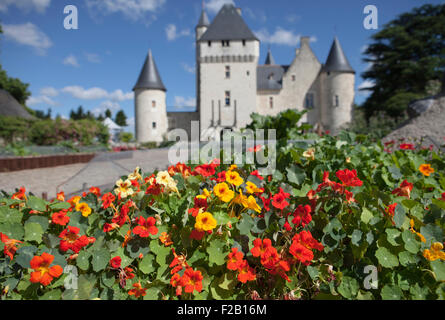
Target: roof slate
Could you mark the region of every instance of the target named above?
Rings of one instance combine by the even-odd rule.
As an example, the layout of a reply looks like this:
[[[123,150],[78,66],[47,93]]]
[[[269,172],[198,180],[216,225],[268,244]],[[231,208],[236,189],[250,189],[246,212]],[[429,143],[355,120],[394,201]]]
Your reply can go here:
[[[337,37],[335,38],[332,45],[326,62],[323,69],[324,71],[329,72],[333,71],[338,72],[348,72],[355,73],[354,69],[350,65],[345,55]]]
[[[28,113],[28,112],[10,93],[5,90],[1,89],[0,90],[0,115],[2,116],[19,117],[27,119],[34,119],[34,117]]]
[[[243,19],[232,4],[225,4],[221,9],[207,30],[200,39],[199,41],[208,41],[231,40],[255,40],[259,41],[246,24]]]
[[[146,59],[137,82],[133,89],[133,90],[140,89],[156,89],[160,90],[167,91],[163,83],[155,63],[151,50],[150,49]]]
[[[210,24],[208,17],[205,11],[203,10],[200,17],[198,24],[196,27],[208,27]]]
[[[262,91],[270,90],[275,91],[282,89],[282,81],[283,77],[287,70],[288,70],[289,66],[277,65],[261,65],[257,67],[257,90]]]

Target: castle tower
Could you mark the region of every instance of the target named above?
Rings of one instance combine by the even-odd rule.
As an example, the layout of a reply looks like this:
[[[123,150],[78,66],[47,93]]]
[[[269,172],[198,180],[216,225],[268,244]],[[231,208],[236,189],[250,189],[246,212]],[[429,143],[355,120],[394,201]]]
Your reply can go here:
[[[210,25],[209,20],[204,8],[204,1],[201,15],[198,23],[195,29],[196,39],[196,44],[198,44],[198,41],[207,30],[209,26]],[[200,99],[199,90],[201,82],[201,73],[200,64],[198,59],[201,55],[200,50],[200,46],[196,45],[196,81],[196,94],[197,112],[200,112]]]
[[[141,143],[148,142],[162,142],[163,136],[167,133],[168,125],[166,107],[166,90],[158,71],[150,49],[137,82],[133,89],[135,93],[135,118],[136,140]]]
[[[243,127],[250,122],[250,114],[256,111],[256,105],[257,83],[256,72],[259,56],[259,41],[246,24],[241,16],[241,11],[230,4],[225,4],[203,34],[197,41],[197,61],[199,74],[198,99],[198,108],[200,115],[200,124],[201,140],[218,139],[221,130],[225,128],[237,129]]]
[[[322,71],[322,90],[324,99],[322,114],[322,123],[325,129],[329,130],[335,135],[341,127],[352,120],[352,115],[354,99],[355,72],[349,63],[344,53],[337,37],[335,37],[326,62]]]

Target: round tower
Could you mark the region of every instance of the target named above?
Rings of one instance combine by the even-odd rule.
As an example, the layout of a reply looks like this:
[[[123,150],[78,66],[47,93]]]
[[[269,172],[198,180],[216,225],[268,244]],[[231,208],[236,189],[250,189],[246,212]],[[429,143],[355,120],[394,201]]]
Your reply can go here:
[[[207,30],[210,24],[209,21],[208,17],[204,9],[204,1],[201,15],[198,23],[195,29],[196,39],[197,42],[201,37]]]
[[[141,143],[148,142],[162,142],[164,137],[168,130],[168,123],[166,107],[166,90],[158,71],[151,51],[150,49],[137,82],[133,89],[135,93],[135,122],[136,140]]]
[[[348,123],[352,121],[352,116],[354,100],[355,72],[349,63],[342,49],[337,37],[335,37],[326,62],[322,71],[324,98],[324,107],[322,110],[322,118],[323,126],[334,134],[338,133],[339,129]]]

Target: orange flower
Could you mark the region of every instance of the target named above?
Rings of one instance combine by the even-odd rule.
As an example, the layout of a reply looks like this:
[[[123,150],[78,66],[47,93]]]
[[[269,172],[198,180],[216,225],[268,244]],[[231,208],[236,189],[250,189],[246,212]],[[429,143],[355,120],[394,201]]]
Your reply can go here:
[[[154,225],[156,225],[156,221],[153,217],[149,217],[146,219],[141,216],[140,216],[138,220],[137,219],[138,226],[137,226],[133,229],[133,233],[143,238],[146,238],[150,236],[150,234],[155,235],[158,233],[158,228]]]
[[[259,238],[258,238],[253,241],[253,243],[254,247],[251,250],[252,255],[255,257],[262,257],[268,247],[272,247],[272,245],[271,240],[266,238],[267,239],[262,240]]]
[[[445,260],[445,252],[441,250],[443,250],[443,244],[439,242],[436,242],[432,244],[430,249],[425,249],[423,253],[423,255],[426,259],[430,261],[434,261],[439,259],[441,260]]]
[[[422,174],[426,176],[431,176],[429,175],[435,172],[435,171],[431,166],[430,164],[422,164],[421,166],[420,164],[419,170]]]
[[[146,294],[146,290],[148,289],[142,288],[142,286],[139,281],[138,283],[133,284],[133,289],[129,290],[128,294],[130,295],[134,295],[135,297],[136,298],[140,298],[138,297],[145,296]]]
[[[87,203],[81,202],[83,203],[78,202],[75,207],[76,211],[80,211],[84,217],[88,217],[92,212],[91,208],[89,207]]]
[[[164,245],[165,246],[167,247],[173,244],[173,241],[172,243],[171,238],[169,234],[166,233],[168,232],[162,232],[159,239]]]
[[[194,290],[201,292],[203,287],[202,284],[203,277],[200,271],[196,270],[195,272],[192,268],[188,268],[184,273],[180,281],[181,286],[184,287],[185,292],[188,293],[193,293]]]
[[[63,202],[64,200],[65,202],[65,195],[63,191],[62,191],[58,193],[57,192],[56,199]]]
[[[67,210],[65,209],[61,210],[61,211],[53,213],[51,219],[52,219],[52,223],[64,226],[68,224],[70,220],[70,217],[67,216]]]
[[[17,250],[18,249],[14,246],[18,243],[22,243],[22,241],[11,239],[6,235],[2,233],[0,233],[0,240],[5,244],[4,249],[4,254],[7,255],[12,261],[14,255]]]
[[[100,188],[96,187],[91,187],[89,190],[89,192],[97,196],[98,197],[102,196],[101,195],[101,191]]]
[[[31,274],[30,281],[33,283],[40,283],[45,286],[49,285],[53,280],[53,279],[62,276],[63,270],[61,266],[57,265],[50,267],[54,259],[53,255],[43,252],[41,256],[34,256],[30,263],[31,268],[35,270]]]
[[[21,187],[18,192],[14,193],[11,198],[11,199],[18,200],[25,200],[27,199],[25,194],[26,192],[26,191],[25,187]]]
[[[115,197],[112,193],[107,193],[102,196],[102,202],[103,200],[102,206],[105,210],[106,209],[112,205],[113,201],[115,201],[116,198]]]
[[[238,277],[237,277],[240,282],[245,283],[248,281],[252,281],[256,280],[256,276],[255,272],[253,268],[249,266],[247,260],[243,260],[242,264],[240,265]]]
[[[413,188],[413,184],[408,182],[409,181],[405,180],[400,184],[400,187],[393,190],[392,193],[398,196],[402,196],[408,198],[409,200],[410,196],[410,192],[411,192]]]
[[[228,255],[227,269],[235,271],[239,269],[241,266],[243,262],[244,255],[242,252],[238,251],[238,248],[234,247],[230,253]]]

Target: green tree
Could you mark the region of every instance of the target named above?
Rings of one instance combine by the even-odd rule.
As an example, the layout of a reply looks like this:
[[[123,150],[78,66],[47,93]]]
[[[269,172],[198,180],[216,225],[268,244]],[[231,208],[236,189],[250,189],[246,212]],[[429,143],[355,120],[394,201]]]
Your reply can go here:
[[[442,80],[442,75],[445,69],[445,5],[434,5],[426,4],[419,8],[415,8],[410,12],[402,14],[384,26],[382,30],[372,36],[373,41],[364,52],[367,57],[363,61],[372,64],[370,68],[362,74],[363,78],[374,83],[374,87],[370,88],[371,94],[364,104],[367,119],[379,111],[384,111],[390,116],[397,119],[405,112],[409,100],[427,96],[428,84],[431,80]]]
[[[105,116],[106,118],[110,118],[111,120],[112,116],[112,113],[110,109],[107,109],[105,112]]]
[[[119,110],[116,114],[115,119],[115,123],[120,126],[127,126],[127,117],[124,112],[123,110]]]

